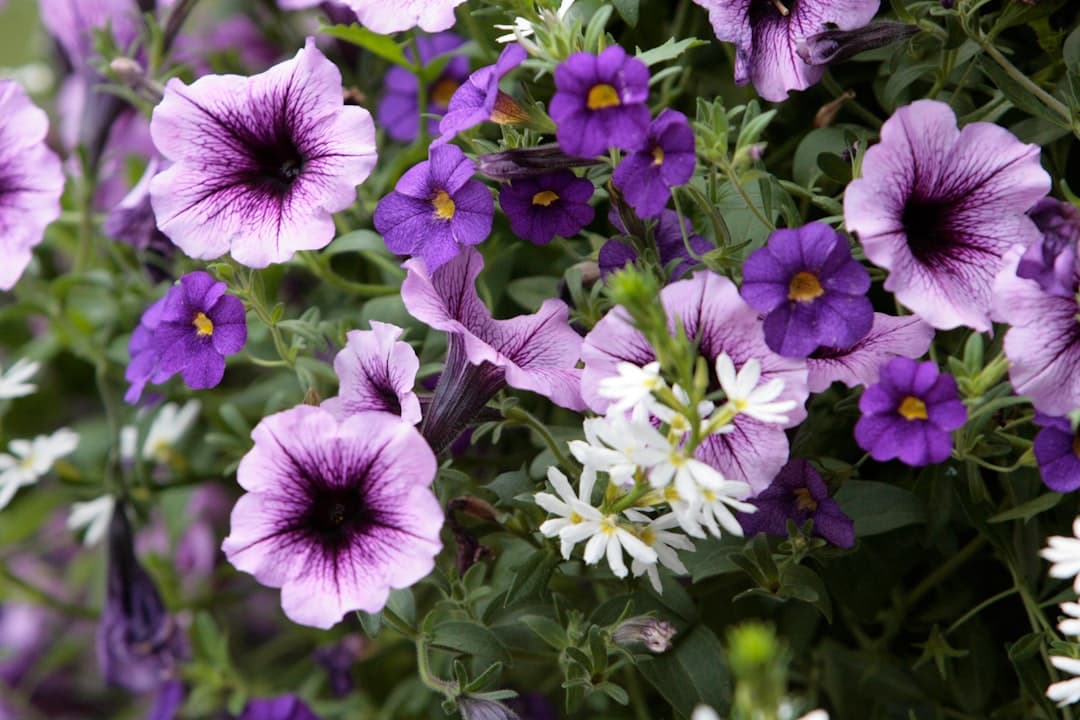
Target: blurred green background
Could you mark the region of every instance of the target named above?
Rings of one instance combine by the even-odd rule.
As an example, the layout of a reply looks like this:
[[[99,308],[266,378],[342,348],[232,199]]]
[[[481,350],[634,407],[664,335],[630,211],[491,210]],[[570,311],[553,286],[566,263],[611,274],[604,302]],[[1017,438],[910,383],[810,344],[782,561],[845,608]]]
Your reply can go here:
[[[39,29],[37,2],[33,0],[8,0],[5,8],[0,11],[0,68],[7,70],[34,61],[43,61],[47,59],[46,53],[47,45]]]

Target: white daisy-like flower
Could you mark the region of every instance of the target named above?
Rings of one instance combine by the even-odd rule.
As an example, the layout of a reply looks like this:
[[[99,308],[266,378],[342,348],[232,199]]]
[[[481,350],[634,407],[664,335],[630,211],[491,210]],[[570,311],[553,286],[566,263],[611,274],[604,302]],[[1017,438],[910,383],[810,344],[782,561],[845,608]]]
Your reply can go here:
[[[174,403],[165,404],[159,411],[148,429],[142,452],[144,458],[163,464],[169,461],[173,449],[192,426],[198,417],[201,406],[199,400],[189,400],[182,408]]]
[[[584,562],[590,565],[597,564],[605,556],[613,574],[620,578],[626,578],[628,571],[623,556],[624,549],[635,561],[654,565],[657,561],[657,552],[644,543],[633,533],[619,524],[619,519],[616,514],[601,516],[598,527],[586,544],[583,555]]]
[[[21,358],[0,375],[0,399],[8,399],[26,396],[35,393],[38,385],[27,382],[37,373],[41,366],[39,362]]]
[[[547,475],[548,480],[555,489],[557,496],[544,492],[536,493],[533,498],[537,505],[555,517],[544,522],[538,529],[546,537],[559,537],[561,542],[561,552],[564,559],[569,559],[572,549],[577,543],[590,537],[598,528],[603,515],[591,505],[590,499],[596,475],[583,475],[579,483],[579,491],[575,493],[566,476],[554,466],[548,468]]]
[[[675,439],[683,438],[692,428],[691,420],[683,413],[660,402],[655,402],[649,408],[650,413],[668,426],[668,434]],[[703,427],[707,427],[709,418],[715,409],[715,404],[710,401],[701,401],[698,406],[697,413]],[[673,394],[686,406],[690,401],[688,394],[677,384],[672,386]],[[727,430],[733,430],[730,426]]]
[[[690,720],[721,720],[720,717],[714,709],[705,705],[698,705],[694,710]]]
[[[83,537],[83,545],[92,546],[100,542],[104,536],[112,516],[115,505],[115,498],[110,495],[104,495],[90,501],[74,503],[66,523],[68,529],[75,532],[85,529]]]
[[[638,524],[647,523],[636,532],[639,538],[656,552],[658,562],[648,563],[635,558],[630,566],[634,578],[647,573],[652,586],[657,593],[662,593],[662,588],[659,575],[658,565],[662,565],[678,575],[685,575],[689,572],[678,556],[677,550],[694,551],[695,547],[692,541],[684,535],[669,531],[680,523],[672,512],[652,520],[641,512],[630,509],[623,512],[627,518]]]
[[[761,375],[761,364],[756,358],[749,359],[737,372],[731,357],[722,352],[716,359],[715,367],[719,384],[727,399],[727,403],[737,414],[744,414],[762,422],[784,424],[788,423],[788,417],[784,414],[797,406],[794,401],[775,401],[784,390],[784,381],[779,377],[759,386]]]
[[[608,410],[609,413],[627,411],[644,404],[646,407],[656,404],[652,393],[663,388],[666,384],[660,373],[660,362],[654,361],[641,367],[628,362],[619,362],[616,367],[618,374],[601,380],[597,393],[602,397],[615,400]]]
[[[587,419],[583,424],[586,441],[575,440],[569,443],[570,452],[592,473],[603,472],[608,474],[612,482],[618,485],[631,485],[639,468],[647,468],[660,461],[668,452],[669,444],[647,419],[628,417],[619,411],[600,418]]]
[[[722,536],[720,526],[729,533],[739,537],[743,537],[743,530],[732,513],[732,509],[746,513],[757,512],[755,505],[741,501],[751,495],[751,487],[745,483],[725,480],[720,488],[701,488],[702,502],[700,508],[700,520],[713,536],[718,538]]]
[[[79,435],[70,429],[63,428],[50,435],[37,436],[32,440],[14,439],[9,446],[10,453],[0,453],[0,509],[5,508],[20,487],[32,485],[52,468],[56,461],[74,451],[79,441]]]
[[[493,28],[501,30],[508,30],[509,32],[496,38],[496,42],[503,44],[517,41],[527,47],[533,44],[525,40],[535,34],[535,28],[529,20],[519,16],[514,18],[512,25],[495,24]],[[559,22],[564,20],[575,0],[562,0],[559,8],[556,13],[556,17]]]
[[[1072,678],[1051,684],[1046,691],[1046,696],[1057,703],[1060,708],[1080,701],[1080,677],[1072,677]],[[1054,667],[1073,676],[1080,676],[1080,660],[1062,656],[1050,656],[1050,660]]]
[[[1049,573],[1051,577],[1063,579],[1073,579],[1075,591],[1080,595],[1080,517],[1076,517],[1072,526],[1074,537],[1053,536],[1048,539],[1048,546],[1040,552],[1041,556],[1052,563]]]
[[[1060,605],[1060,609],[1067,617],[1058,624],[1058,629],[1063,635],[1075,637],[1080,637],[1080,603],[1074,602],[1065,602]]]

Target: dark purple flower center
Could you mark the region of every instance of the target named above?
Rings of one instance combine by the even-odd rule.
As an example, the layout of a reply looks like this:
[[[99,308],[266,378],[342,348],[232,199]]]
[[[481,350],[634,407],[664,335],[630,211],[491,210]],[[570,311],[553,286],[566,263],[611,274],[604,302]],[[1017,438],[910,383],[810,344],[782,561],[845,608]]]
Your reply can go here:
[[[788,17],[795,9],[798,0],[752,0],[749,10],[749,17],[752,25],[767,19],[784,18]]]
[[[333,547],[349,544],[352,538],[374,524],[376,516],[367,505],[363,495],[359,488],[323,488],[318,489],[303,519],[303,526],[326,545]]]
[[[438,107],[444,108],[448,107],[450,101],[455,92],[459,89],[460,83],[453,78],[444,76],[431,86],[429,98],[432,104]]]
[[[1072,445],[1072,449],[1074,454],[1077,458],[1080,458],[1080,432],[1078,432],[1074,437]]]
[[[948,260],[958,244],[950,227],[953,203],[945,200],[925,199],[913,196],[906,203],[902,216],[902,224],[910,251],[916,260],[924,265],[933,266]]]
[[[793,493],[795,497],[795,506],[798,511],[804,511],[812,513],[816,511],[818,507],[817,501],[811,496],[809,488],[804,487],[794,489]]]

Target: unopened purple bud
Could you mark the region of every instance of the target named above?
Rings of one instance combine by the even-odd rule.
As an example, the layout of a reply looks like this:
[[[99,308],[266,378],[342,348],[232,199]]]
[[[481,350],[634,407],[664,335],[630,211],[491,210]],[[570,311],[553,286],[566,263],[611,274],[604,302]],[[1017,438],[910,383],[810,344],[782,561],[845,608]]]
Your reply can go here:
[[[853,30],[827,30],[810,36],[799,42],[797,52],[804,62],[810,65],[819,66],[840,62],[866,51],[882,47],[905,40],[918,33],[918,27],[898,22],[878,22]]]
[[[476,161],[478,171],[485,176],[498,180],[509,180],[544,175],[554,170],[587,166],[599,164],[597,160],[569,156],[564,153],[556,143],[532,148],[513,149],[481,156]]]
[[[616,644],[624,646],[638,644],[642,644],[651,652],[655,654],[663,653],[672,647],[671,641],[677,631],[671,624],[649,616],[637,616],[628,619],[619,624],[613,632],[612,639]]]
[[[497,701],[471,696],[466,696],[458,699],[458,707],[464,720],[521,720],[520,716],[505,705]]]

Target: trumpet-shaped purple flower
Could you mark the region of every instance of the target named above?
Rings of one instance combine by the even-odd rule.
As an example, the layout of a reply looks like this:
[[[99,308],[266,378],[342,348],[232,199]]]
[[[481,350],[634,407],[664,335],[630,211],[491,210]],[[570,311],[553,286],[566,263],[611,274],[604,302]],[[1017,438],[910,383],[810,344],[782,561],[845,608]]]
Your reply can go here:
[[[758,509],[753,513],[739,513],[737,518],[747,537],[759,533],[787,536],[787,520],[791,520],[801,527],[807,520],[813,520],[813,534],[839,547],[849,548],[854,545],[855,538],[853,522],[829,495],[827,486],[815,468],[807,460],[793,459],[787,463],[766,490],[748,501]]]
[[[126,378],[131,384],[124,399],[131,403],[137,403],[147,382],[161,383],[179,372],[189,388],[201,389],[215,387],[222,379],[225,367],[225,356],[239,352],[246,341],[247,333],[245,310],[240,300],[226,293],[226,283],[216,282],[207,272],[197,271],[186,275],[162,298],[146,310],[129,343],[130,362],[125,373]]]
[[[418,398],[413,390],[419,361],[411,346],[399,340],[403,329],[394,325],[371,320],[371,331],[350,331],[347,336],[347,345],[334,359],[334,368],[340,380],[339,396],[325,400],[321,405],[339,418],[366,411],[381,411],[401,416],[403,420],[414,425],[421,420],[421,410]]]
[[[356,186],[366,179],[375,165],[374,127],[369,113],[361,107],[343,105],[340,72],[315,46],[311,37],[295,57],[255,76],[206,75],[189,86],[174,78],[166,85],[164,98],[154,111],[150,130],[158,151],[174,164],[151,180],[151,198],[159,228],[189,256],[209,260],[229,251],[238,262],[254,268],[288,260],[296,251],[323,248],[336,234],[331,214],[349,207],[356,199]]]
[[[388,70],[383,84],[385,92],[376,109],[376,115],[380,126],[384,128],[390,138],[399,142],[411,142],[417,137],[420,125],[418,94],[418,79],[414,73],[402,67],[394,66]],[[427,119],[429,134],[436,134],[439,130],[439,117],[447,111],[453,96],[462,87],[469,75],[469,63],[466,57],[458,55],[451,58],[438,77],[427,86],[427,107],[426,112],[437,117]],[[446,32],[431,36],[419,36],[416,42],[421,64],[426,65],[439,56],[455,50],[464,43],[464,39],[454,33]],[[412,61],[412,49],[406,49],[406,56]]]
[[[684,218],[687,241],[684,240],[677,213],[671,210],[663,209],[652,231],[652,235],[656,250],[656,257],[660,265],[665,268],[675,262],[670,278],[678,280],[693,268],[699,261],[690,254],[691,249],[698,256],[703,255],[714,248],[707,239],[695,234],[690,218]],[[598,254],[598,263],[602,276],[636,261],[639,257],[638,251],[621,238],[611,238],[603,245]],[[609,214],[609,219],[624,236],[628,232],[620,216],[613,210]]]
[[[921,466],[942,462],[950,456],[952,445],[951,432],[963,426],[967,418],[966,408],[959,397],[956,382],[952,375],[940,372],[933,362],[921,363],[901,357],[892,360],[882,368],[879,382],[866,388],[861,397],[859,405],[862,415],[855,427],[855,436],[859,445],[878,461],[897,459],[908,465]]]
[[[538,245],[548,244],[556,235],[568,238],[574,236],[593,220],[596,210],[588,203],[594,192],[593,181],[578,177],[570,170],[560,170],[549,174],[516,180],[503,186],[499,198],[502,209],[508,218],[513,232],[520,237]]]
[[[400,178],[394,190],[379,202],[373,218],[376,229],[383,235],[389,251],[402,255],[408,254],[421,257],[432,272],[461,252],[464,247],[479,244],[490,235],[494,214],[494,201],[485,184],[471,179],[476,165],[455,145],[443,145],[430,149],[430,159],[413,167]]]
[[[637,151],[645,143],[651,115],[646,102],[648,98],[649,70],[643,62],[629,55],[617,44],[607,48],[597,56],[582,52],[572,54],[556,68],[554,75],[556,90],[550,105],[550,114],[557,126],[556,137],[563,151],[569,155],[592,157],[604,154],[611,147]]]
[[[823,392],[834,382],[838,381],[849,387],[872,384],[877,381],[882,367],[895,357],[918,358],[927,352],[934,336],[934,329],[915,316],[894,317],[881,313],[874,313],[873,323],[868,334],[853,345],[846,348],[821,346],[806,358],[808,370],[808,387],[811,392]]]
[[[629,154],[620,162],[613,175],[613,182],[641,218],[650,218],[659,215],[671,197],[671,188],[687,183],[693,175],[696,162],[694,134],[685,115],[675,110],[665,109],[649,125],[645,147]]]
[[[439,379],[431,406],[424,418],[422,432],[437,453],[446,448],[495,394],[505,386],[539,393],[560,406],[579,411],[584,409],[581,393],[581,371],[576,368],[581,349],[582,338],[569,326],[567,305],[557,299],[546,299],[537,313],[505,320],[494,319],[477,294],[475,282],[483,266],[483,258],[476,249],[467,248],[461,255],[434,272],[429,271],[422,260],[413,258],[405,263],[408,274],[402,286],[401,295],[407,309],[417,319],[449,334],[449,350],[445,368]]]
[[[1080,489],[1080,436],[1073,431],[1068,417],[1053,417],[1037,412],[1034,419],[1035,423],[1042,427],[1035,439],[1033,448],[1044,484],[1054,492],[1067,493]]]
[[[1020,143],[1010,132],[990,123],[973,123],[958,131],[953,110],[943,102],[923,100],[898,109],[881,129],[881,142],[868,150],[862,165],[863,177],[852,182],[845,191],[844,212],[847,229],[857,235],[868,259],[891,272],[883,286],[934,328],[948,329],[963,325],[983,332],[990,329],[991,286],[1007,249],[1014,244],[1028,245],[1040,238],[1037,226],[1025,213],[1049,191],[1050,179],[1039,163],[1039,147]]]
[[[438,32],[452,27],[455,22],[454,9],[466,0],[399,0],[389,3],[384,0],[341,0],[355,12],[361,24],[376,33],[385,34],[402,31],[417,27],[427,32]]]
[[[283,611],[294,622],[327,629],[352,610],[378,612],[385,604],[391,588],[407,588],[428,574],[441,547],[439,535],[444,515],[430,487],[437,469],[433,453],[412,425],[387,413],[365,412],[340,420],[324,408],[302,405],[264,418],[251,434],[255,444],[239,464],[237,480],[246,491],[232,510],[231,532],[222,545],[227,558],[237,569],[253,574],[262,585],[280,588]]]
[[[525,50],[520,44],[510,44],[503,50],[495,65],[483,67],[472,73],[465,82],[455,91],[448,104],[446,113],[439,123],[438,130],[440,136],[433,144],[441,144],[450,141],[457,134],[490,120],[502,123],[520,122],[528,118],[514,100],[498,89],[500,80],[523,62],[527,55]]]
[[[796,407],[788,413],[789,427],[799,424],[806,416],[804,404],[807,397],[805,361],[780,357],[767,347],[758,313],[743,300],[734,284],[725,277],[707,271],[696,274],[693,278],[668,285],[660,294],[672,332],[680,320],[690,340],[698,344],[699,352],[712,367],[720,353],[727,353],[738,370],[752,358],[760,361],[762,385],[778,378],[784,381],[784,389],[776,402],[795,401]],[[734,418],[732,432],[710,436],[698,449],[697,457],[718,470],[730,481],[748,483],[756,494],[764,491],[788,459],[788,441],[782,425],[762,422],[743,413]],[[653,350],[622,308],[616,307],[605,316],[586,337],[582,351],[585,367],[582,379],[582,393],[589,408],[598,413],[604,413],[614,401],[598,393],[602,379],[618,376],[618,363],[628,362],[641,367],[656,359]],[[720,389],[714,379],[710,390]]]
[[[16,81],[0,80],[0,115],[4,120],[0,125],[0,289],[7,290],[14,286],[30,261],[33,248],[42,242],[45,228],[60,215],[60,200],[64,185],[64,176],[59,159],[45,142],[49,121],[45,113],[34,105]]]
[[[843,30],[852,30],[868,24],[877,12],[880,0],[693,0],[709,12],[710,20],[717,38],[736,45],[735,82],[740,85],[752,82],[759,95],[766,100],[779,101],[786,99],[790,90],[802,90],[818,82],[824,73],[824,68],[808,65],[799,55],[799,47],[802,40],[833,25]]]
[[[866,294],[870,287],[870,278],[865,268],[853,259],[846,239],[826,224],[815,222],[798,229],[783,229],[773,232],[766,245],[750,254],[743,266],[742,296],[754,308],[766,314],[764,325],[766,342],[773,351],[788,357],[806,357],[820,346],[847,348],[868,334],[873,320],[873,308]]]
[[[310,708],[299,698],[294,695],[289,694],[271,698],[259,698],[248,701],[238,720],[320,720]]]
[[[1044,291],[1065,297],[1073,296],[1076,288],[1077,250],[1080,243],[1080,209],[1071,204],[1047,197],[1042,199],[1028,212],[1042,236],[1030,245],[1020,260],[1017,270],[1018,277],[1036,280]]]

